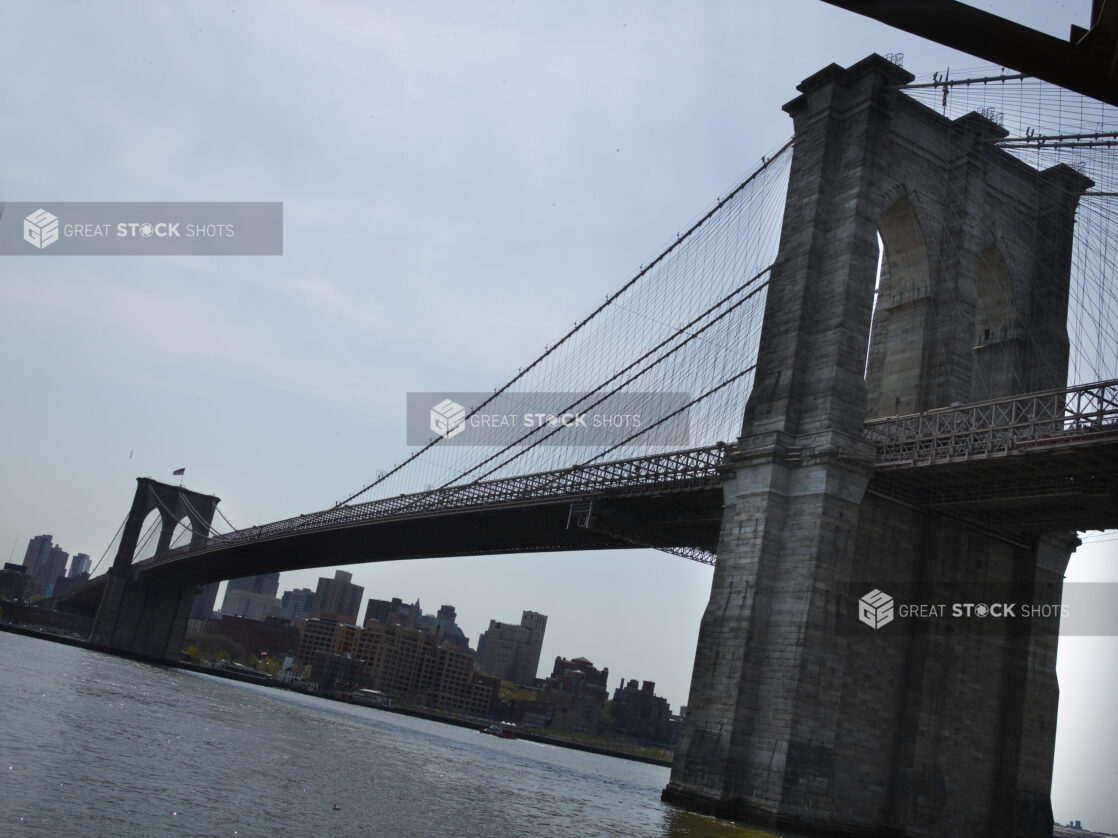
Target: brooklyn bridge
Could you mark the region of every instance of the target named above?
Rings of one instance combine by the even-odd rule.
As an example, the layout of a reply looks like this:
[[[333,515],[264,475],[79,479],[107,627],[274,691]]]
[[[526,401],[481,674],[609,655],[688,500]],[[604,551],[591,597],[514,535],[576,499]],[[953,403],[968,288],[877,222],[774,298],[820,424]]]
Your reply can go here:
[[[192,600],[206,583],[261,573],[351,563],[504,553],[651,547],[713,565],[712,594],[701,624],[688,715],[665,800],[724,816],[832,834],[1047,834],[1057,704],[1055,623],[1038,619],[1026,631],[978,632],[945,624],[930,632],[876,632],[857,623],[858,583],[876,581],[914,600],[941,585],[1006,585],[1026,601],[1057,602],[1077,530],[1118,528],[1118,310],[1112,278],[1118,254],[1114,153],[1118,124],[1114,108],[1017,73],[967,79],[918,78],[876,54],[846,69],[832,64],[803,81],[787,106],[794,137],[562,337],[466,414],[480,414],[495,399],[558,394],[545,411],[628,410],[639,393],[684,391],[690,398],[622,438],[595,447],[565,443],[562,423],[465,446],[433,431],[425,445],[355,494],[321,511],[243,529],[220,528],[219,498],[142,477],[114,546],[110,568],[57,607],[90,614],[96,646],[177,660]],[[691,443],[679,449],[646,443],[651,429],[685,416]]]

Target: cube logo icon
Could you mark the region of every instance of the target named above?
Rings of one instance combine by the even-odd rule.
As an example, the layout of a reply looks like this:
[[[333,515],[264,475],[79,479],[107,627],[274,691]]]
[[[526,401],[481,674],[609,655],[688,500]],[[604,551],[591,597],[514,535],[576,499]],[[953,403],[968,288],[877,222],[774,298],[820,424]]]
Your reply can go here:
[[[430,412],[430,429],[445,439],[450,439],[465,430],[465,408],[450,399],[445,399],[433,407]]]
[[[58,228],[59,224],[57,216],[41,208],[25,217],[23,227],[23,237],[26,242],[39,249],[44,249],[59,239]]]
[[[874,629],[882,628],[894,619],[894,601],[892,597],[880,590],[874,589],[859,599],[859,620]]]

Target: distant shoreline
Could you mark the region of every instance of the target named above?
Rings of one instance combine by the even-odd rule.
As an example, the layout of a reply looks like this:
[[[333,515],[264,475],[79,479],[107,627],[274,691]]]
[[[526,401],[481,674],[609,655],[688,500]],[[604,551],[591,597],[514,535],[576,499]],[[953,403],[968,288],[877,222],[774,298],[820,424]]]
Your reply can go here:
[[[275,689],[287,690],[355,706],[365,706],[342,698],[303,692],[275,682],[242,674],[233,670],[208,668],[186,662],[173,662],[148,656],[123,652],[94,644],[82,639],[27,627],[0,622],[0,631],[49,641],[132,660],[163,668],[173,668]],[[554,746],[670,768],[670,761],[549,736],[518,729],[517,738]],[[481,731],[489,727],[490,721],[478,722],[445,715],[436,712],[397,707],[375,709]]]

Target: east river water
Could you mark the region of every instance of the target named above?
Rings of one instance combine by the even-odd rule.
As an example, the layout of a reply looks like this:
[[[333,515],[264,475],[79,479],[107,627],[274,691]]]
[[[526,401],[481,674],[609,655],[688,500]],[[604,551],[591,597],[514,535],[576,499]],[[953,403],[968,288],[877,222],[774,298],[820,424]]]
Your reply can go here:
[[[761,838],[762,833],[671,808],[658,800],[669,769],[519,740],[502,740],[469,730],[377,710],[140,663],[0,631],[0,836],[264,836],[392,836],[661,836],[673,838]]]

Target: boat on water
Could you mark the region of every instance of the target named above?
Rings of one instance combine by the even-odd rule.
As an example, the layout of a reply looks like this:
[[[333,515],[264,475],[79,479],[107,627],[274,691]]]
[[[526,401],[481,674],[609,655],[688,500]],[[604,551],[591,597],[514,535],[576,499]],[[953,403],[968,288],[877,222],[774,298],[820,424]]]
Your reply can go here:
[[[496,736],[500,738],[513,739],[517,738],[517,730],[515,724],[507,722],[490,724],[488,728],[480,730],[484,734]]]
[[[379,691],[367,689],[358,689],[349,693],[348,698],[350,702],[376,708],[390,709],[393,705],[392,698],[387,694]]]

